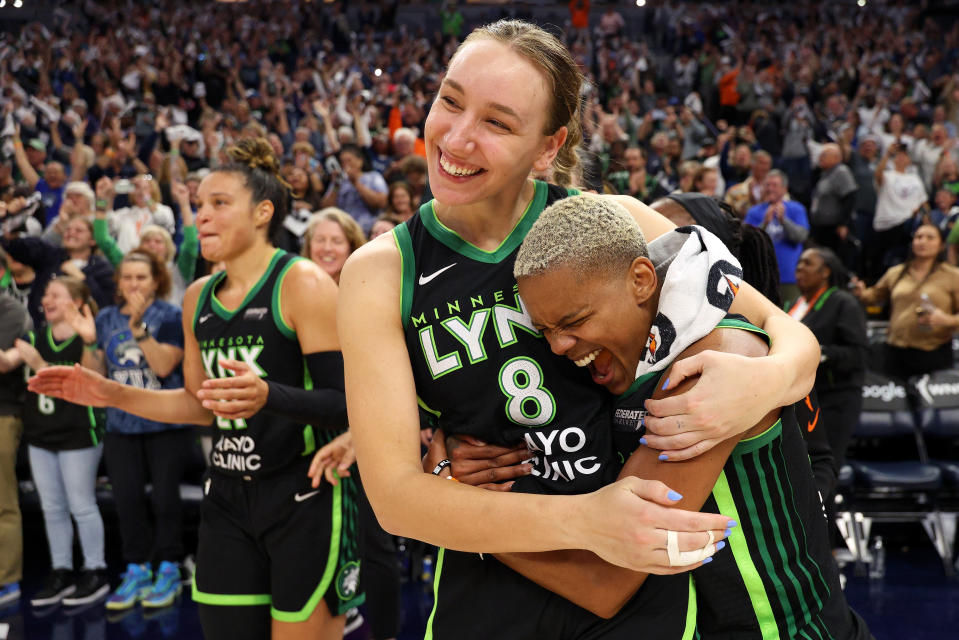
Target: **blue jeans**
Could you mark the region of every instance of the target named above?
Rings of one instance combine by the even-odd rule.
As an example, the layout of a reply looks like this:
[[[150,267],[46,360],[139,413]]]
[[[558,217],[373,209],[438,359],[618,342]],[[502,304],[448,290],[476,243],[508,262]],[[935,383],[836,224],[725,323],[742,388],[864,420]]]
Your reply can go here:
[[[95,496],[96,474],[104,445],[100,444],[94,447],[74,450],[53,451],[33,446],[28,447],[29,458],[33,479],[39,493],[51,557],[52,569],[73,569],[73,531],[70,515],[75,519],[86,570],[106,568],[104,553],[104,527]]]

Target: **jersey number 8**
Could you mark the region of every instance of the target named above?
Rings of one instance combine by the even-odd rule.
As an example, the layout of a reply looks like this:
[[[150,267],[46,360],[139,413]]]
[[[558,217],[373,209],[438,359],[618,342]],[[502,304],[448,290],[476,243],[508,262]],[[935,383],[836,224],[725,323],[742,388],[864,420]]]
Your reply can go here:
[[[506,412],[508,419],[516,424],[529,427],[539,427],[550,423],[555,415],[555,401],[553,395],[542,385],[543,373],[538,363],[527,357],[517,357],[505,362],[500,371],[499,378],[501,391],[507,397]]]

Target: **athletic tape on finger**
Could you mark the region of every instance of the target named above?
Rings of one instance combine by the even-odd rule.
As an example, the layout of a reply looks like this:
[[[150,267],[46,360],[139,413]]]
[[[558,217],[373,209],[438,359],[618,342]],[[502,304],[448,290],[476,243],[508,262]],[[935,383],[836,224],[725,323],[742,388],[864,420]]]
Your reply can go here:
[[[678,532],[671,530],[667,530],[667,553],[670,567],[676,567],[687,566],[701,562],[715,553],[715,548],[713,544],[714,539],[711,531],[707,531],[708,540],[702,548],[696,550],[680,552],[678,542]]]

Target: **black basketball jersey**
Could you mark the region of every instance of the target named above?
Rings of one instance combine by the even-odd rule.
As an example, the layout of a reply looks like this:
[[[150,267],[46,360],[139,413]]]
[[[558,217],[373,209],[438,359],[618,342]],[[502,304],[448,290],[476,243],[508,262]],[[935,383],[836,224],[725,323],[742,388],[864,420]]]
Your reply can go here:
[[[484,251],[467,242],[437,219],[432,201],[423,205],[412,219],[394,229],[394,238],[402,258],[401,315],[420,404],[448,434],[467,434],[499,446],[525,441],[533,453],[533,474],[517,480],[513,490],[540,493],[580,493],[594,490],[614,479],[609,397],[605,389],[592,382],[588,370],[552,353],[548,343],[534,327],[517,290],[513,269],[517,249],[543,209],[554,201],[577,192],[536,181],[533,200],[511,233],[495,251]]]
[[[31,445],[54,451],[88,448],[97,445],[102,439],[105,416],[104,410],[75,404],[64,400],[28,391],[23,410],[24,441]],[[51,328],[48,324],[37,332],[29,332],[25,339],[36,348],[43,360],[52,365],[65,365],[70,366],[82,360],[83,343],[75,334],[61,343],[56,342]],[[33,374],[25,365],[24,370],[27,377]]]
[[[716,554],[711,563],[692,571],[697,595],[697,635],[704,639],[829,638],[847,640],[870,637],[864,623],[848,607],[840,587],[837,568],[829,544],[825,514],[814,481],[805,444],[791,405],[783,409],[779,420],[762,434],[743,440],[733,449],[702,511],[723,514],[738,522],[727,542],[729,549]],[[652,372],[636,380],[631,388],[618,399],[614,419],[619,450],[628,458],[643,432],[635,423],[645,415],[644,403],[654,392],[663,372]],[[752,325],[730,316],[719,323],[718,328],[736,328],[766,334]]]
[[[220,359],[235,359],[243,362],[261,378],[295,387],[310,389],[312,384],[295,332],[283,319],[281,311],[281,293],[283,277],[298,258],[277,248],[269,266],[236,309],[227,309],[216,299],[216,290],[226,276],[224,271],[211,276],[201,291],[194,314],[193,327],[200,351],[204,370],[209,378],[225,377],[233,374],[219,366]],[[233,420],[216,418],[217,433],[211,453],[211,468],[228,475],[253,476],[279,470],[300,457],[314,453],[319,436],[321,446],[339,434],[334,430],[318,430],[290,419],[261,412],[249,418]]]

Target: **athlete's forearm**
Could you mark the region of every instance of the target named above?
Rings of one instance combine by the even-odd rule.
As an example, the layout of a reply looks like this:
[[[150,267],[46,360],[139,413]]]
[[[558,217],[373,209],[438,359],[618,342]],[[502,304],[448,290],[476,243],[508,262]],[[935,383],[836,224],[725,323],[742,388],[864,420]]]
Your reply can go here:
[[[185,388],[166,390],[151,390],[134,387],[111,381],[110,396],[110,406],[134,415],[158,422],[177,424],[186,424],[209,425],[213,420],[213,414],[202,406],[195,396]]]
[[[381,525],[391,533],[421,540],[443,547],[470,552],[544,551],[585,546],[581,536],[577,536],[575,525],[584,517],[577,515],[581,496],[553,496],[492,492],[423,473],[418,466],[412,466],[404,473],[379,473],[364,462],[363,447],[354,427],[358,459],[367,492]]]
[[[582,550],[561,550],[541,553],[511,553],[495,554],[496,558],[504,564],[532,581],[598,616],[605,618],[612,618],[641,586],[648,574],[634,571],[608,563],[591,552]]]
[[[770,383],[767,389],[776,400],[769,406],[774,407],[787,406],[803,399],[810,391],[814,384],[821,353],[818,341],[809,329],[785,315],[774,315],[767,318],[761,327],[770,335],[771,341],[769,355],[756,360],[767,368]]]
[[[806,326],[792,318],[779,309],[754,288],[743,282],[730,311],[744,316],[751,322],[765,330],[770,336],[771,346],[767,356],[755,359],[756,366],[762,368],[764,384],[764,409],[768,411],[797,402],[805,397],[813,386],[820,359],[820,346],[815,336]]]

